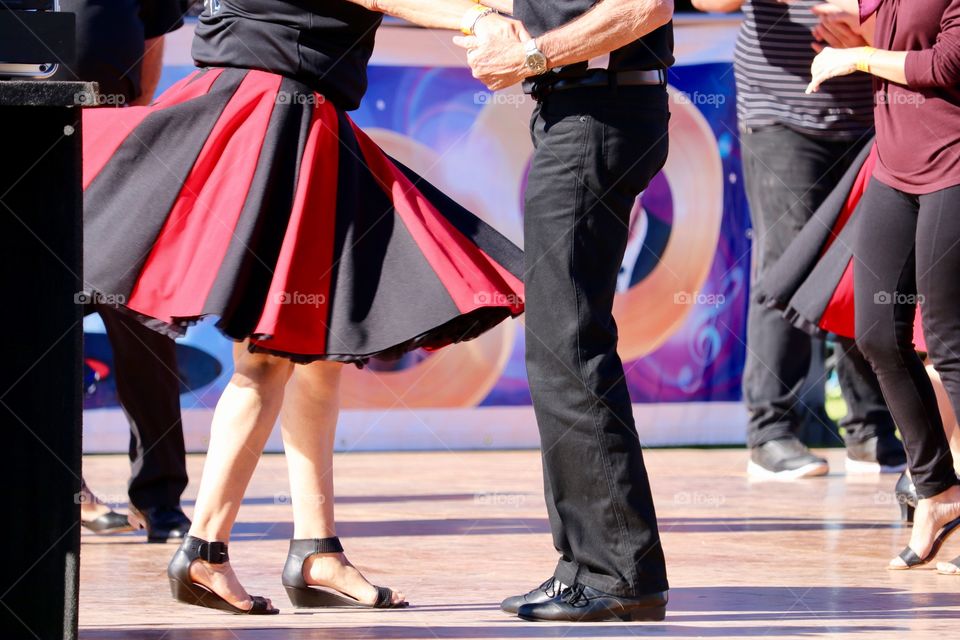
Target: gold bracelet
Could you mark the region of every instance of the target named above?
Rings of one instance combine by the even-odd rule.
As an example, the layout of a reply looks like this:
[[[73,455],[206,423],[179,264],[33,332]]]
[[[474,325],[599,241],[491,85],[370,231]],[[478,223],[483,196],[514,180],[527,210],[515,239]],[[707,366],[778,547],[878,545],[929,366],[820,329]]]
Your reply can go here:
[[[876,53],[876,49],[868,46],[862,48],[862,56],[857,60],[856,65],[857,70],[866,73],[871,73],[870,63],[874,54]]]

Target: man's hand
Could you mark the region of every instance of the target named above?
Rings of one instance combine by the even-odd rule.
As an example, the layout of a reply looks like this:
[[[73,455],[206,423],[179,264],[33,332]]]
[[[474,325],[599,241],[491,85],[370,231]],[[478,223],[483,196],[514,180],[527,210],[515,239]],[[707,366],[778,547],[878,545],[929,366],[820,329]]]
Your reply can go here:
[[[819,52],[826,46],[837,48],[847,48],[865,46],[868,42],[861,29],[858,12],[852,12],[834,3],[827,2],[813,7],[813,11],[820,19],[820,24],[812,30],[814,39],[813,48]]]
[[[456,36],[453,42],[467,50],[467,60],[471,67],[474,77],[479,79],[491,90],[499,90],[516,84],[530,74],[525,64],[525,55],[522,43],[531,38],[520,22],[491,13],[477,21],[475,28],[476,36]]]

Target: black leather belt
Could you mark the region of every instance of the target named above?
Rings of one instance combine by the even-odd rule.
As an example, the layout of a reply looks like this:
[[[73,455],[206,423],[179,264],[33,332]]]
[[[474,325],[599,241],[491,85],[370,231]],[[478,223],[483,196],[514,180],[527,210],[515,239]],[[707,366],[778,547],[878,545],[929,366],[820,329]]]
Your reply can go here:
[[[641,86],[662,86],[667,84],[667,74],[665,69],[645,70],[629,70],[612,72],[606,69],[589,69],[585,74],[569,77],[551,76],[525,80],[523,84],[523,90],[538,100],[553,92],[578,88],[595,87]]]

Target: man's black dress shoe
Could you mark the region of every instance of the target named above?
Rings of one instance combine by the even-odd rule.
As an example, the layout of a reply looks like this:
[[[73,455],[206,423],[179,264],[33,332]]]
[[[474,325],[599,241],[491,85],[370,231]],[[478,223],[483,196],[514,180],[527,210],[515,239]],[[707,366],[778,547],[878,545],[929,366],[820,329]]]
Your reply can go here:
[[[510,597],[504,600],[501,604],[501,610],[506,613],[516,615],[521,606],[527,604],[535,604],[545,602],[553,599],[558,596],[564,587],[555,577],[551,577],[538,587],[525,594]]]
[[[522,619],[532,621],[580,622],[617,621],[664,621],[668,595],[667,591],[631,598],[609,594],[581,584],[562,590],[559,596],[548,601],[534,604],[525,604],[519,607],[518,616]]]
[[[181,507],[151,507],[137,511],[145,524],[149,543],[162,543],[171,539],[181,541],[187,534],[191,525],[191,521],[184,513]]]

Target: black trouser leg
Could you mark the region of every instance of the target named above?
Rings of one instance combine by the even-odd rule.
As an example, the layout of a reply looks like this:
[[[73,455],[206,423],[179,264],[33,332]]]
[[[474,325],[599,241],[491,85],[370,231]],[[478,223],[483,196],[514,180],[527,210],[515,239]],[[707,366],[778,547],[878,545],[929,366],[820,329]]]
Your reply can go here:
[[[532,123],[535,151],[526,194],[525,210],[526,356],[530,387],[541,437],[548,508],[555,544],[562,556],[554,576],[566,585],[578,582],[609,593],[630,596],[666,590],[666,573],[649,483],[617,347],[617,331],[612,312],[617,277],[626,245],[630,212],[639,193],[662,166],[666,158],[668,113],[665,93],[661,87],[621,88],[615,97],[602,88],[555,92],[540,105]]]
[[[752,282],[758,281],[779,258],[841,178],[858,153],[858,142],[832,140],[808,136],[783,126],[772,126],[744,132],[741,137],[745,185],[750,207],[754,243],[752,273]],[[751,299],[748,315],[747,353],[743,382],[744,398],[750,415],[747,437],[749,447],[757,447],[768,441],[795,434],[799,424],[800,393],[810,367],[812,338],[788,323],[778,311],[769,309]]]
[[[919,197],[919,213],[917,231],[917,286],[922,298],[921,304],[924,335],[930,360],[939,374],[956,416],[960,405],[960,215],[960,187],[953,187]],[[930,454],[936,469],[936,479],[948,486],[956,482],[955,465],[945,433],[940,428],[930,442],[936,450]]]
[[[132,470],[128,491],[131,502],[139,509],[180,506],[180,497],[188,482],[180,408],[180,390],[174,340],[147,328],[137,321],[105,306],[97,306],[113,350],[118,398],[130,424],[131,432],[129,452]]]
[[[854,251],[856,261],[854,270],[857,344],[874,368],[891,411],[901,431],[913,480],[921,497],[936,495],[957,482],[933,387],[921,360],[915,351],[913,339],[916,306],[919,299],[924,312],[924,326],[930,325],[932,340],[931,359],[942,364],[951,383],[944,383],[956,407],[960,398],[955,354],[960,353],[960,334],[957,323],[960,312],[956,295],[960,293],[956,276],[960,263],[960,221],[955,214],[960,208],[960,190],[952,190],[950,195],[918,197],[902,193],[874,180],[869,186],[860,204]],[[936,212],[947,204],[953,205],[941,216]]]
[[[839,422],[845,431],[845,441],[849,443],[861,443],[874,437],[891,435],[895,433],[896,427],[884,400],[879,382],[869,363],[857,347],[854,339],[842,338],[836,342],[837,360],[837,373],[841,391],[847,407],[847,415]]]

